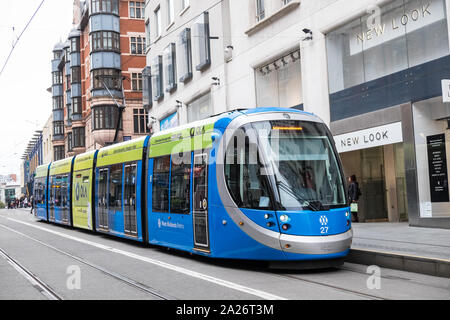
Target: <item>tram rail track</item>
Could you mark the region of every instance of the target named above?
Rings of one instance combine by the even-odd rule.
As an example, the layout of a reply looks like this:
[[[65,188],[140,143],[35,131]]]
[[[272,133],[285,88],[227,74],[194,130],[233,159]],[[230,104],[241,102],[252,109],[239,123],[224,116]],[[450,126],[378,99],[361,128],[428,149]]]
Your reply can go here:
[[[112,271],[81,258],[70,253],[55,247],[42,241],[25,234],[1,224],[0,223],[0,227],[15,233],[46,247],[66,256],[85,265],[86,265],[128,285],[144,292],[151,295],[156,298],[160,300],[179,300],[174,297],[164,293],[149,286],[143,284],[118,273]],[[29,271],[26,271],[33,279],[35,279],[38,284],[42,284],[43,289],[49,289],[50,295],[55,294],[53,295],[59,299],[51,299],[54,300],[63,300],[63,298],[55,292],[47,285],[42,281],[40,280]],[[14,259],[10,258],[13,261],[25,271],[25,268],[18,263]],[[6,255],[0,247],[0,255],[2,255],[2,252]]]
[[[276,274],[277,276],[289,279],[297,280],[311,284],[317,285],[330,288],[337,291],[349,294],[351,294],[366,298],[372,300],[391,300],[386,298],[375,295],[368,294],[363,292],[351,289],[341,287],[341,286],[332,285],[318,281],[314,280],[308,279],[294,275],[288,274]],[[349,271],[353,270],[349,270],[345,269],[345,270]]]
[[[369,294],[354,290],[332,285],[317,281],[313,280],[307,279],[293,275],[289,275],[285,274],[283,275],[278,275],[281,277],[292,279],[304,282],[311,284],[317,285],[330,288],[340,292],[342,292],[355,295],[373,300],[390,300],[385,298],[374,295]]]
[[[47,299],[52,300],[64,300],[61,295],[60,295],[53,289],[24,266],[11,256],[2,249],[0,247],[0,256],[6,260],[9,264],[30,282],[33,287],[34,287],[44,295]]]

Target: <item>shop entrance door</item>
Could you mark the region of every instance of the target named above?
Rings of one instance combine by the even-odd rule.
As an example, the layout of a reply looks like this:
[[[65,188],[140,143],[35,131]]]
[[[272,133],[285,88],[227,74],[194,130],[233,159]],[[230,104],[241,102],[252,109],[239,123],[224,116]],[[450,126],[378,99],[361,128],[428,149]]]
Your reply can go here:
[[[362,177],[361,181],[362,197],[362,203],[364,211],[364,220],[367,222],[388,221],[388,215],[386,203],[385,169],[383,147],[377,147],[368,149],[361,150],[361,163]]]

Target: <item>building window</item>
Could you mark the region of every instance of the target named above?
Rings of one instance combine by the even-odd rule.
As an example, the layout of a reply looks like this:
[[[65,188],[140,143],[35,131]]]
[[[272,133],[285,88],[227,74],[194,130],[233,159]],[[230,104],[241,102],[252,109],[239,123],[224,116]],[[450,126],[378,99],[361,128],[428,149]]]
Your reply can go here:
[[[66,91],[72,90],[71,89],[71,73],[67,75],[66,76]]]
[[[190,0],[181,0],[181,11],[182,11],[189,7],[190,5]]]
[[[150,47],[150,21],[148,18],[147,21],[145,23],[145,27],[146,43],[146,49]]]
[[[151,65],[152,79],[152,90],[154,97],[152,98],[156,101],[159,101],[164,96],[163,89],[162,65],[162,56],[157,56],[154,60],[152,66]]]
[[[193,122],[199,120],[205,119],[211,116],[212,114],[211,95],[209,91],[208,93],[198,98],[189,104],[188,104],[187,108],[188,116],[188,122]]]
[[[117,106],[113,105],[108,105],[104,106],[93,106],[93,126],[94,130],[109,130],[116,129],[117,122],[118,116],[118,110]],[[123,128],[122,127],[122,123],[119,124],[119,129]]]
[[[71,83],[73,84],[77,83],[81,83],[81,68],[80,66],[76,66],[71,68],[71,75],[72,79]]]
[[[119,13],[119,0],[92,0],[91,6],[92,14],[99,13],[113,13],[118,15]]]
[[[291,1],[292,0],[282,0],[282,4],[285,5],[289,4]]]
[[[55,146],[54,149],[54,161],[56,161],[61,160],[65,158],[65,151],[64,146]]]
[[[174,21],[175,12],[174,9],[174,5],[173,0],[166,0],[167,6],[167,23],[169,27]]]
[[[134,133],[136,134],[140,134],[149,133],[150,131],[147,125],[148,121],[148,116],[147,111],[146,113],[144,109],[134,109],[133,111],[133,115]]]
[[[142,73],[132,73],[131,75],[131,79],[132,91],[142,91]]]
[[[159,6],[158,6],[156,10],[154,11],[155,21],[155,37],[158,38],[161,36],[162,29],[161,14],[161,10]]]
[[[52,84],[55,85],[61,85],[63,83],[62,78],[63,78],[62,73],[63,72],[57,71],[56,72],[52,72]]]
[[[63,96],[56,96],[58,97],[53,97],[53,110],[59,110],[63,109]]]
[[[151,73],[151,69],[148,65],[147,67],[143,69],[142,75],[143,79],[143,90],[142,95],[143,103],[143,107],[147,109],[151,107],[152,107],[152,90]]]
[[[105,84],[109,91],[110,90],[116,90],[121,91],[121,71],[116,69],[96,69],[91,72],[92,89],[94,90],[101,89],[105,89]]]
[[[176,71],[175,48],[175,43],[170,43],[165,49],[163,53],[164,57],[164,62],[163,62],[165,69],[165,82],[166,92],[172,92],[176,89],[177,85],[176,80]]]
[[[120,34],[115,32],[107,31],[99,31],[91,33],[92,52],[99,51],[109,51],[120,52]]]
[[[195,39],[193,47],[194,49],[194,55],[197,60],[196,70],[201,71],[205,69],[210,66],[211,62],[210,53],[210,42],[209,19],[209,13],[205,12],[194,21],[192,38]]]
[[[80,52],[80,38],[78,37],[73,37],[75,38],[71,38],[71,45],[70,50],[72,53],[79,52]]]
[[[140,55],[145,54],[145,44],[146,42],[145,37],[139,37],[141,36],[137,37],[130,37],[130,50],[131,54],[133,54]]]
[[[76,148],[81,147],[85,147],[85,128],[83,127],[77,127],[79,128],[74,128],[72,129],[73,139],[73,147]]]
[[[64,121],[54,121],[53,124],[53,134],[54,136],[59,135],[63,135],[64,133]]]
[[[67,149],[69,152],[73,150],[72,137],[72,133],[68,133],[67,140]]]
[[[72,100],[73,114],[82,114],[82,102],[81,97],[73,97]]]
[[[301,70],[300,51],[295,51],[259,68],[255,69],[256,93],[257,107],[292,107],[297,106],[303,103],[302,85],[301,76]]]
[[[131,1],[129,3],[129,10],[130,18],[139,19],[144,19],[145,15],[144,9],[145,7],[145,2],[141,2]]]
[[[190,28],[185,28],[180,34],[178,38],[177,45],[178,59],[178,71],[180,75],[179,81],[183,83],[191,79],[192,77],[192,60],[191,37],[191,32]]]
[[[427,5],[419,8],[418,1],[411,1],[396,0],[382,7],[378,21],[374,21],[372,14],[365,15],[326,35],[329,81],[330,93],[335,93],[421,64],[449,55],[449,41],[447,20],[444,0],[429,0]]]
[[[260,21],[265,18],[265,13],[264,0],[256,0],[256,21]]]

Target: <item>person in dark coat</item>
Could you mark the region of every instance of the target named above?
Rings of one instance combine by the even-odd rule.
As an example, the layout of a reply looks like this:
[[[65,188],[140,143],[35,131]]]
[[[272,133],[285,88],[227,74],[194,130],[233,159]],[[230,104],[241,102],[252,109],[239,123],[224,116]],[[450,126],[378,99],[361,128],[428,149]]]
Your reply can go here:
[[[348,191],[348,197],[350,204],[355,203],[357,204],[360,196],[361,194],[357,180],[355,175],[351,175],[348,179],[349,184]],[[354,222],[358,222],[359,221],[358,216],[358,212],[356,211],[352,211],[353,220]]]

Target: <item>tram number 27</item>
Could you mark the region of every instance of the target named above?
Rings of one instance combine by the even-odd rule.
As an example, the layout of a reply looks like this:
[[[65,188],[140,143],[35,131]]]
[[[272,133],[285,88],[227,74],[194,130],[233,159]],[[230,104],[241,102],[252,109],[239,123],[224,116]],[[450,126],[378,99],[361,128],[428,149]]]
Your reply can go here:
[[[321,227],[320,229],[320,233],[323,234],[327,234],[328,232],[329,227]]]

